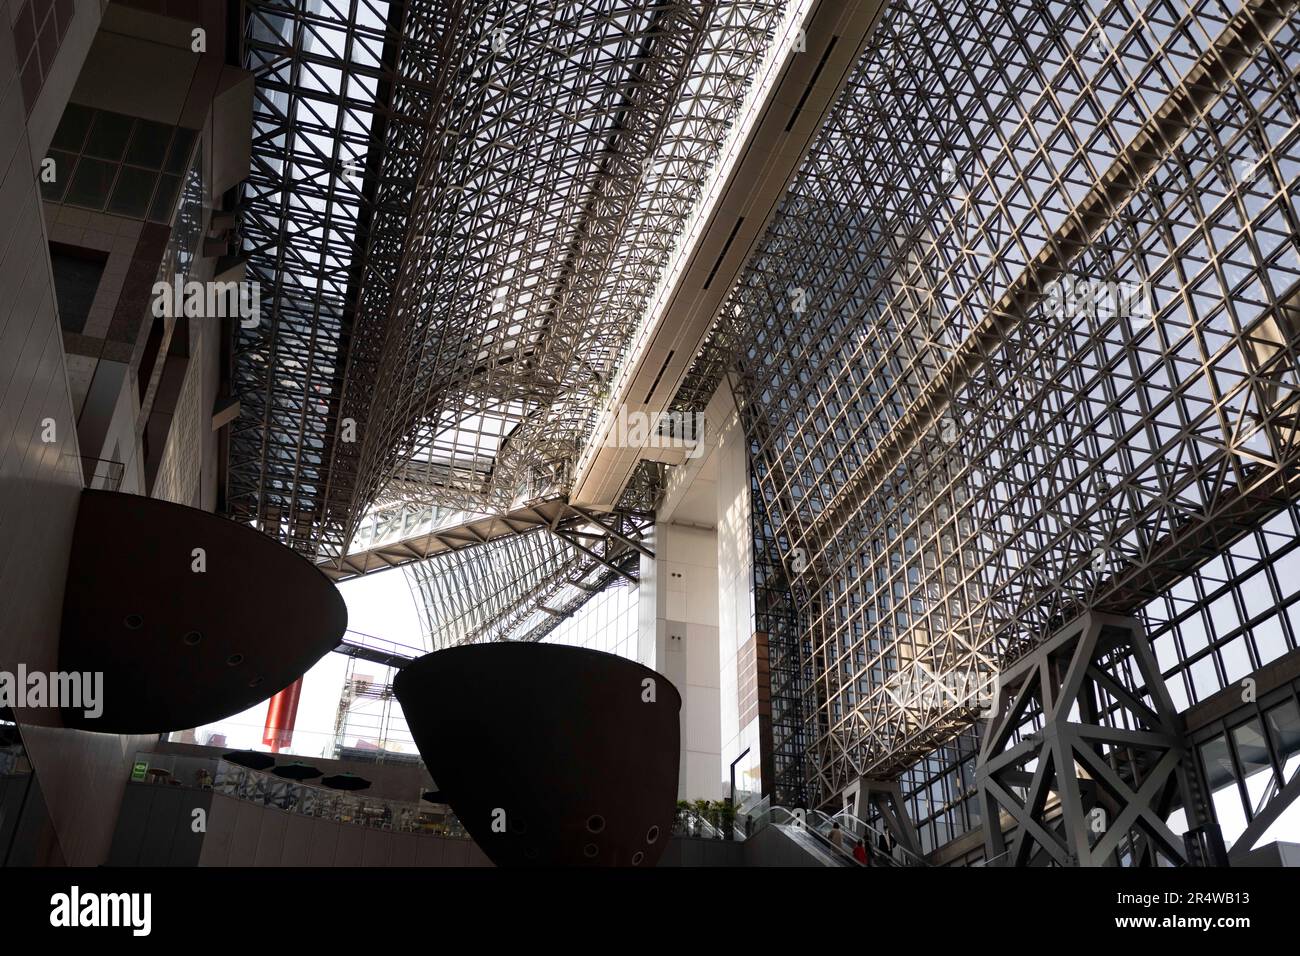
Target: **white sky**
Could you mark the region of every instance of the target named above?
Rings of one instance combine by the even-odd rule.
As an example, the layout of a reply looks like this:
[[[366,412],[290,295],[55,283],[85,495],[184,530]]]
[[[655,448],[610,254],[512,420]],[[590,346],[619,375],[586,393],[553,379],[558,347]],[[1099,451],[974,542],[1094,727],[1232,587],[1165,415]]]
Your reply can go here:
[[[367,575],[338,586],[348,608],[348,629],[417,648],[425,646],[419,617],[404,574],[398,569]],[[335,721],[348,661],[344,656],[330,652],[306,673],[299,705],[293,743],[287,752],[315,757],[332,755]],[[269,703],[263,702],[246,711],[198,729],[197,738],[202,744],[211,733],[226,734],[228,747],[264,749],[262,736]],[[359,672],[382,676],[383,667],[362,663],[358,665]]]

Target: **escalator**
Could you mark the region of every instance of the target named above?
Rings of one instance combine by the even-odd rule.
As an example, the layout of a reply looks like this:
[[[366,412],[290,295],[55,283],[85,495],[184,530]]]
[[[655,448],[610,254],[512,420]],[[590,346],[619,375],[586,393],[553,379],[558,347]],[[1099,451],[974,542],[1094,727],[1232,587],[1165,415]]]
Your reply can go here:
[[[781,854],[792,865],[859,867],[894,867],[927,866],[926,861],[897,846],[892,851],[882,848],[885,842],[882,832],[845,811],[832,816],[818,810],[804,811],[769,805],[766,799],[746,812],[756,822],[755,835],[767,828],[776,832],[782,845]],[[860,863],[853,857],[853,849],[861,836],[869,858],[866,864]],[[837,846],[829,835],[836,824],[840,826],[843,837],[841,846]]]
[[[818,831],[792,823],[790,824],[774,824],[788,839],[797,845],[816,861],[816,865],[846,867],[863,866],[850,855],[836,848],[828,838],[823,837]]]

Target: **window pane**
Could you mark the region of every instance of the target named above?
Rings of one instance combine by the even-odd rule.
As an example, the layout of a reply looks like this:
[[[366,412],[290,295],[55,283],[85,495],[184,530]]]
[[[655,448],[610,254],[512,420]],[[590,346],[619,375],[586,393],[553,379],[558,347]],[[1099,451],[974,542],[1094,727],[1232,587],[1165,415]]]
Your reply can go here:
[[[164,162],[171,137],[172,127],[163,124],[142,120],[137,123],[136,129],[126,156],[126,162],[156,170],[161,169]]]
[[[152,194],[156,177],[155,173],[130,167],[123,167],[120,174],[111,200],[108,206],[108,212],[136,219],[144,219]]]
[[[1266,712],[1266,719],[1274,744],[1285,767],[1287,758],[1300,751],[1300,710],[1295,701],[1289,701]]]
[[[70,103],[66,108],[51,143],[52,148],[67,150],[75,153],[80,152],[93,117],[93,111],[85,107]]]
[[[1253,719],[1231,731],[1234,744],[1245,780],[1252,814],[1260,809],[1265,794],[1274,776],[1268,749],[1262,725],[1258,719]]]
[[[67,333],[82,333],[104,269],[106,260],[103,253],[51,244],[50,253],[57,304],[61,326]]]
[[[1208,788],[1212,791],[1218,790],[1233,780],[1233,769],[1225,739],[1221,735],[1200,746],[1201,757],[1205,771]]]
[[[85,154],[116,162],[121,160],[133,123],[131,118],[114,113],[98,112],[95,118],[95,122],[85,147]]]
[[[65,201],[67,203],[98,210],[102,208],[113,182],[117,167],[110,163],[84,157],[79,162]]]

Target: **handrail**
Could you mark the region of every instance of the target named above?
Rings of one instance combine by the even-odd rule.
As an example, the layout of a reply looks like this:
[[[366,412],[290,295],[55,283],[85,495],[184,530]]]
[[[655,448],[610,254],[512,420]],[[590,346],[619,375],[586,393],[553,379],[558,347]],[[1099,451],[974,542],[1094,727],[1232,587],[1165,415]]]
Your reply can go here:
[[[982,859],[970,865],[973,867],[986,867],[991,865],[995,865],[997,861],[1011,854],[1013,850],[1007,850],[991,858]]]
[[[849,826],[841,825],[841,830],[852,838],[862,839],[869,857],[876,859],[885,865],[896,866],[901,865],[891,855],[880,850],[874,838],[882,834],[869,824],[844,811],[832,816],[820,810],[810,811],[821,818],[829,829],[842,818],[850,824]]]
[[[754,820],[751,836],[770,823],[781,825],[796,825],[812,831],[818,836],[829,840],[822,828],[828,831],[836,821],[841,822],[841,828],[855,838],[862,837],[870,859],[892,866],[931,866],[926,860],[896,842],[892,845],[904,858],[903,862],[894,859],[892,854],[881,851],[877,841],[886,835],[883,831],[844,810],[832,815],[820,810],[797,810],[778,805],[772,806],[768,798],[743,812]],[[840,847],[841,851],[857,865],[850,848]]]
[[[875,838],[881,838],[886,836],[885,832],[858,818],[844,809],[832,816],[832,820],[843,818],[856,824],[861,828],[861,832],[870,832]],[[896,841],[893,845],[906,857],[912,861],[911,865],[918,866],[930,866],[927,861]]]
[[[115,491],[119,489],[124,476],[125,466],[124,462],[115,460],[81,456],[80,460],[82,469],[84,485],[87,489],[95,487],[96,481],[101,481],[100,488],[111,491]]]
[[[855,858],[851,850],[842,845],[836,845],[829,835],[822,832],[815,826],[808,826],[803,828],[807,832],[845,860],[850,865],[859,867],[866,866]]]

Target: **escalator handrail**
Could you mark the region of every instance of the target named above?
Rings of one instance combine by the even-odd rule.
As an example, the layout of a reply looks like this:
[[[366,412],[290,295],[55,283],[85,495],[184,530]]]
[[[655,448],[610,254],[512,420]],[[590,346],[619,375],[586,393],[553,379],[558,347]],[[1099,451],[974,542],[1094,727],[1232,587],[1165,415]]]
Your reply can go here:
[[[850,813],[846,808],[827,818],[832,821],[839,820],[845,820],[861,828],[861,832],[868,832],[872,834],[873,838],[878,839],[885,835],[882,831]],[[900,844],[894,843],[895,848],[901,852],[903,856],[910,860],[910,865],[919,866],[929,866],[926,861]],[[852,829],[841,824],[842,828],[852,833]],[[867,841],[869,845],[875,842]]]
[[[790,831],[804,834],[835,865],[851,865],[862,866],[850,855],[845,855],[842,848],[838,848],[826,837],[812,827],[797,823],[777,824],[782,828]]]
[[[849,865],[856,867],[862,867],[867,865],[860,862],[853,856],[852,851],[841,845],[837,846],[831,838],[816,828],[810,826],[805,829],[833,852],[837,853]]]

